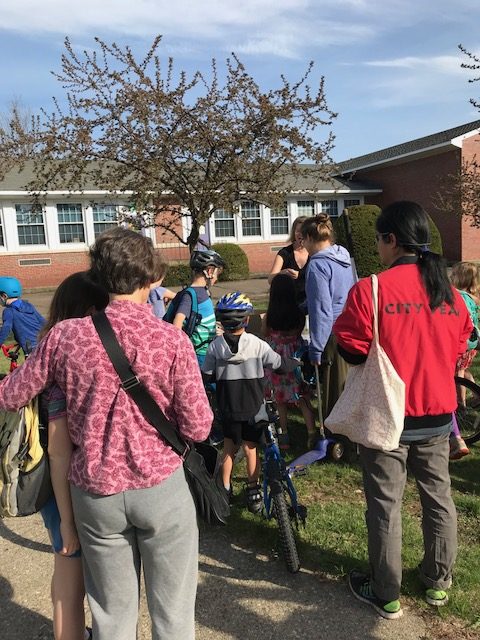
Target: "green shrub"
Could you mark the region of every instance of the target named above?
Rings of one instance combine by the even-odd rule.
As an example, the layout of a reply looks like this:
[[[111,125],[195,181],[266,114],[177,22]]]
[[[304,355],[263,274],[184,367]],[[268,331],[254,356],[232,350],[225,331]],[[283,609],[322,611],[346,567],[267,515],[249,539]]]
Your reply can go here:
[[[378,273],[385,269],[379,258],[375,236],[375,222],[382,209],[375,205],[356,205],[348,208],[351,225],[354,254],[359,277],[366,277],[373,273]],[[433,220],[429,217],[431,240],[430,251],[442,254],[442,243],[440,234]],[[333,222],[338,243],[348,248],[343,215]]]
[[[238,245],[230,243],[216,243],[210,247],[222,257],[226,264],[226,266],[222,272],[219,279],[221,281],[245,280],[249,278],[249,265],[247,255]]]
[[[357,205],[348,208],[351,225],[354,254],[356,266],[359,277],[366,277],[373,273],[378,273],[384,269],[379,258],[375,236],[375,222],[381,210],[377,205]],[[334,223],[335,232],[338,243],[348,248],[344,224],[344,219],[341,215]]]
[[[167,272],[163,282],[163,286],[167,287],[176,286],[187,286],[191,283],[192,277],[192,273],[188,263],[179,263],[177,264],[173,264],[168,266]]]

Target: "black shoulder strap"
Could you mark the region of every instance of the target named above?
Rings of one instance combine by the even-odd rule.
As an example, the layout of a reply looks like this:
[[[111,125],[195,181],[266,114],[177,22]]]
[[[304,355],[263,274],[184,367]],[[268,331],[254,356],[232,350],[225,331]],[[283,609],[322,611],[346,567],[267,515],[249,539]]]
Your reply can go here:
[[[146,419],[153,425],[164,439],[174,450],[179,456],[184,456],[188,450],[188,446],[181,437],[174,425],[166,417],[163,412],[133,371],[116,337],[112,327],[104,311],[92,315],[93,323],[105,349],[121,381],[122,388],[127,392],[137,405]]]

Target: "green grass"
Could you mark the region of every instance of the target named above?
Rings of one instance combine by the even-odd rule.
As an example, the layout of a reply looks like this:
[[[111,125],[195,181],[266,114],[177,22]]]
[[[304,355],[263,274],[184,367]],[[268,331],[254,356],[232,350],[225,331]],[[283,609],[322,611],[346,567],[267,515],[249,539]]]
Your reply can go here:
[[[307,525],[298,532],[299,550],[302,566],[322,573],[331,578],[341,579],[353,568],[359,567],[368,570],[367,535],[364,517],[364,501],[361,472],[358,462],[354,460],[351,464],[326,462],[310,466],[307,475],[294,480],[301,502],[308,507]],[[459,548],[449,606],[433,613],[423,598],[424,589],[417,576],[417,568],[422,556],[421,510],[416,486],[412,480],[408,480],[403,503],[403,558],[404,574],[402,594],[412,599],[420,609],[445,617],[453,616],[463,619],[468,626],[480,625],[478,598],[480,591],[480,461],[480,443],[473,447],[471,455],[451,464],[452,490],[458,514]],[[243,505],[242,485],[245,479],[244,463],[240,463],[235,470],[234,485],[235,499],[228,530],[230,536],[266,553],[275,548],[277,537],[275,524],[248,513]],[[287,457],[295,457],[306,450],[306,433],[300,415],[293,411],[289,414],[291,440],[299,444]]]

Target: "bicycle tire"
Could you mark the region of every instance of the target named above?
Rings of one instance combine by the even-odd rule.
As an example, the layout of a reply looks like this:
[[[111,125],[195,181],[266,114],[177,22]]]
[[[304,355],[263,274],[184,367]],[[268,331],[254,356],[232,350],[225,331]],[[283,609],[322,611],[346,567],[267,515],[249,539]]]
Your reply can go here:
[[[480,386],[464,378],[455,377],[455,382],[458,394],[459,387],[463,387],[466,393],[465,397],[466,399],[465,408],[458,406],[455,414],[461,434],[467,445],[472,445],[480,440]]]
[[[295,539],[292,524],[284,491],[283,490],[272,496],[273,511],[278,525],[283,555],[289,572],[294,573],[298,572],[300,568],[300,563]]]

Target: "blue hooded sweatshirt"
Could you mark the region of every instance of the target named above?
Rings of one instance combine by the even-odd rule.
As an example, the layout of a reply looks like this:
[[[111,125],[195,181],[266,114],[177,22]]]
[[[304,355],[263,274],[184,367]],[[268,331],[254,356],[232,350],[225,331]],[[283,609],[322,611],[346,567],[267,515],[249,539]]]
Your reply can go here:
[[[38,333],[45,323],[45,320],[33,305],[27,301],[18,299],[4,307],[2,319],[3,324],[0,330],[0,344],[3,344],[12,330],[16,342],[19,343],[23,351],[27,352],[33,348],[37,343]]]
[[[310,256],[306,277],[306,294],[309,319],[310,337],[309,356],[312,361],[321,362],[321,357],[332,330],[333,324],[342,311],[347,298],[348,293],[354,282],[350,255],[344,247],[339,245],[333,245]]]

